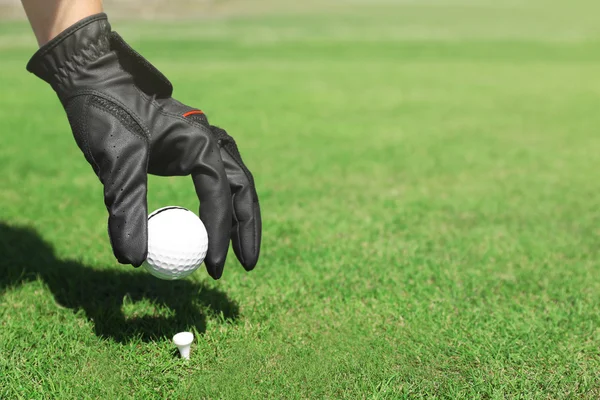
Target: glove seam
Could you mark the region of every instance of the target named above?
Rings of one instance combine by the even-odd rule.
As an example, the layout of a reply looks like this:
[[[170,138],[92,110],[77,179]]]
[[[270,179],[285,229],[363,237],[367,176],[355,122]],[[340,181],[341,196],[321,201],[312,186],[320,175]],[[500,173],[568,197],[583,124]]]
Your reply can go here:
[[[135,114],[131,109],[114,97],[106,93],[95,90],[84,90],[76,92],[77,93],[68,97],[67,100],[71,100],[72,98],[84,95],[97,96],[114,103],[121,108],[138,124],[140,128],[144,133],[144,135],[140,135],[135,132],[131,132],[131,130],[121,123],[125,127],[127,131],[136,136],[141,138],[149,144],[151,135],[149,130],[146,126]],[[92,106],[100,109],[106,112],[108,112],[107,110],[100,108],[93,104],[89,104]],[[110,111],[109,113],[114,116]],[[120,118],[114,117],[118,119]]]
[[[235,219],[236,223],[236,239],[240,245],[240,252],[239,256],[241,259],[240,261],[244,266],[246,263],[243,250],[241,248],[241,243],[242,243],[240,231],[240,222],[237,216],[235,205],[234,207],[235,201],[236,193],[232,193],[232,217]],[[253,236],[253,247],[255,241]],[[255,248],[253,248],[253,253],[255,252]]]
[[[156,111],[165,116],[174,118],[179,120],[184,121],[193,126],[198,127],[202,129],[208,129],[201,124],[189,119],[182,116],[178,114],[167,111],[161,105],[156,102],[155,98],[149,96],[138,87],[135,84],[134,86],[140,95],[144,100],[149,101],[156,110]],[[183,104],[179,102],[175,99],[171,97],[171,100],[175,101],[183,105]],[[212,134],[210,137],[212,138]]]
[[[129,126],[120,115],[116,114],[114,111],[102,106],[102,105],[95,103],[93,99],[90,100],[89,106],[108,114],[117,120],[121,125],[123,127],[128,131],[135,136],[139,138],[145,139],[144,135],[141,135],[133,130]],[[122,110],[130,117],[131,117],[130,113],[126,110]],[[137,121],[133,120],[133,122],[137,124]],[[143,132],[143,128],[139,127],[141,128]]]
[[[90,157],[94,164],[95,169],[99,174],[100,168],[100,167],[94,156],[89,143],[89,131],[87,122],[88,118],[88,114],[89,110],[88,107],[83,107],[84,113],[83,118],[85,129],[83,137],[86,148]],[[89,104],[89,98],[85,98],[85,105]]]

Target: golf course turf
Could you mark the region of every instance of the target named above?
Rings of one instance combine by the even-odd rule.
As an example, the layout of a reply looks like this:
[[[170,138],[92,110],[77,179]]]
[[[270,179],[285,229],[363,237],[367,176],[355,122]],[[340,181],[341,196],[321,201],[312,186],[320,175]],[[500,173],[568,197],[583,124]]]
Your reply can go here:
[[[156,22],[114,19],[113,28],[172,81],[176,99],[202,109],[212,121],[235,137],[245,162],[254,174],[263,213],[263,248],[257,269],[246,274],[231,250],[222,280],[212,281],[203,267],[187,280],[166,282],[114,260],[108,239],[101,185],[77,147],[62,108],[52,89],[24,69],[37,44],[26,21],[0,22],[0,399],[181,399],[185,398],[366,399],[518,399],[600,398],[600,73],[600,32],[593,12],[566,5],[547,8],[542,1],[474,4],[453,0],[349,7],[345,10]],[[190,177],[149,178],[149,211],[166,205],[198,208]],[[190,361],[179,359],[170,338],[182,330],[195,332]]]

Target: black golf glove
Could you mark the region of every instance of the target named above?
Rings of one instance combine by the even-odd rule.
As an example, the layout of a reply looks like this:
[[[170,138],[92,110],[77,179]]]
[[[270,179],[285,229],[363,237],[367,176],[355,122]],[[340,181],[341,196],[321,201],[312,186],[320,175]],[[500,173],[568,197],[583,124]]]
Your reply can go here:
[[[163,176],[191,175],[200,201],[200,217],[208,230],[209,244],[205,262],[208,273],[215,279],[221,278],[230,240],[239,260],[246,270],[252,270],[257,263],[261,240],[261,221],[259,205],[252,175],[243,163],[234,140],[224,130],[210,125],[202,111],[186,106],[171,97],[173,88],[168,79],[113,32],[105,14],[97,14],[84,19],[67,29],[41,48],[28,63],[27,69],[51,85],[65,108],[76,142],[104,186],[105,203],[109,214],[108,230],[115,257],[123,264],[141,265],[147,256],[147,173]]]

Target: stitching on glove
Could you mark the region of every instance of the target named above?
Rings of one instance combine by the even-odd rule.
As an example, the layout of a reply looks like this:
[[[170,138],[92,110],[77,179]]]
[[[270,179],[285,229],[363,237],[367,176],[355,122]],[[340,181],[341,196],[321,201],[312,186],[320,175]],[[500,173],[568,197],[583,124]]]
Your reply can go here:
[[[89,47],[82,49],[79,53],[72,55],[70,59],[64,61],[64,64],[57,68],[52,78],[58,83],[58,86],[63,86],[60,79],[68,79],[69,72],[76,72],[78,67],[82,67],[91,62],[97,59],[109,51],[109,38],[106,36],[100,36],[97,41],[90,43]]]
[[[59,61],[53,57],[47,58],[56,48],[63,45],[63,43],[78,31],[93,23],[99,23],[101,31],[110,32],[110,25],[105,14],[102,13],[91,16],[80,21],[74,25],[68,28],[38,50],[29,61],[26,67],[28,71],[33,73],[50,84],[56,89],[55,85],[59,85],[58,77],[65,76],[64,70],[75,70],[73,65],[53,65],[53,62]],[[108,41],[105,48],[100,48],[98,45],[107,40],[107,33],[99,35],[98,39],[92,45],[93,53],[88,52],[85,56],[94,59],[102,54],[100,50],[105,52],[109,50]],[[69,60],[60,60],[61,64],[66,63],[73,64],[73,56],[80,58],[74,65],[78,65],[86,59],[81,56],[82,49],[78,49],[77,54],[69,55]],[[69,42],[63,46],[70,47]]]
[[[127,111],[106,99],[98,96],[91,96],[89,103],[90,105],[108,113],[119,120],[126,129],[147,141],[147,136],[143,129],[131,116]]]
[[[171,118],[175,118],[182,121],[190,122],[193,118],[185,118],[179,113],[174,113],[167,111],[156,101],[154,97],[148,96],[145,92],[135,85],[134,87],[143,99],[149,102],[160,114]],[[172,98],[170,99],[180,104],[182,104],[176,100]],[[197,126],[197,122],[193,121],[192,122]],[[204,128],[207,127],[204,125],[200,125]],[[204,116],[206,114],[201,114]]]
[[[85,90],[81,90],[75,93],[68,97],[68,100],[78,96],[82,96],[89,95],[103,99],[113,104],[117,107],[121,109],[136,123],[139,128],[141,133],[140,137],[148,142],[150,138],[151,134],[150,132],[134,113],[131,112],[127,106],[114,97],[102,92],[94,90],[87,89]],[[138,132],[137,130],[131,133]]]

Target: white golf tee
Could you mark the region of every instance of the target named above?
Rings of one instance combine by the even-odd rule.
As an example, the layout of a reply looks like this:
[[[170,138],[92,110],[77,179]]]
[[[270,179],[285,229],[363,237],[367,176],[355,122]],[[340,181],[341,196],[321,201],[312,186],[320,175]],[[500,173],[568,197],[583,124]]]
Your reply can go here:
[[[180,353],[182,359],[190,359],[190,352],[191,344],[194,338],[193,334],[190,332],[180,332],[173,337],[173,342],[177,347]]]

